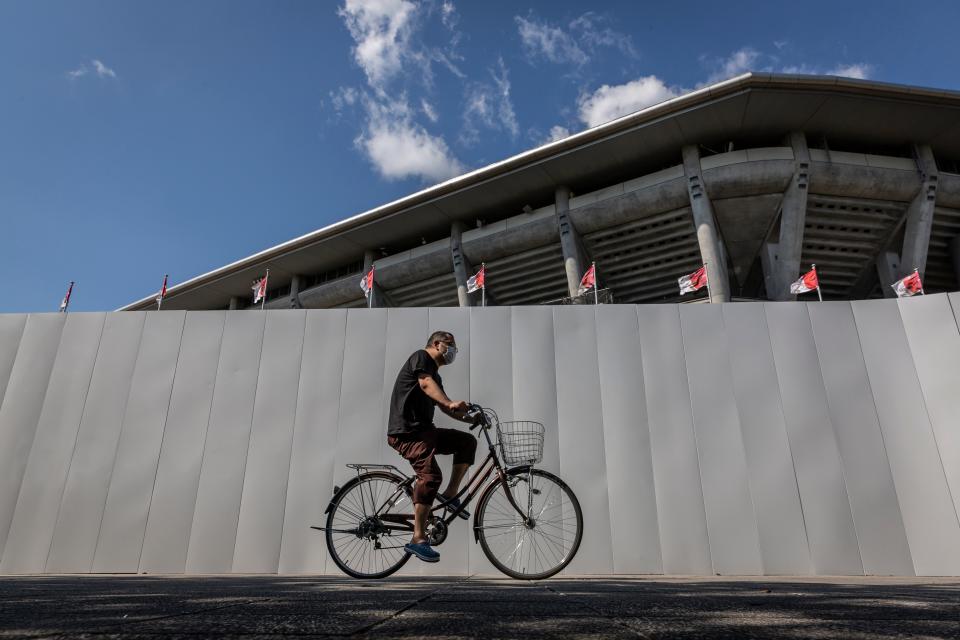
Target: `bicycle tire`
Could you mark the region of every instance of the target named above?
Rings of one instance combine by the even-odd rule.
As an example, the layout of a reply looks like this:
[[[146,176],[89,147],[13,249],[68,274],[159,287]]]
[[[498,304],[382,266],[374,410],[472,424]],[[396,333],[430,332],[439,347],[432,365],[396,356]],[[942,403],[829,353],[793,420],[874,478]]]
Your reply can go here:
[[[395,474],[381,471],[375,471],[362,474],[348,481],[332,499],[327,514],[325,537],[329,555],[339,569],[349,576],[358,579],[382,579],[396,572],[410,559],[410,555],[400,549],[398,553],[392,554],[396,559],[382,565],[379,571],[361,571],[351,565],[351,559],[342,557],[341,550],[349,549],[354,559],[359,548],[369,543],[371,551],[376,552],[372,540],[363,540],[360,535],[355,535],[356,540],[350,542],[350,546],[338,547],[334,539],[338,535],[349,539],[349,535],[337,532],[344,524],[338,524],[338,517],[345,521],[355,522],[360,514],[356,512],[358,504],[363,505],[364,516],[368,516],[365,506],[367,498],[361,494],[359,500],[356,496],[358,487],[362,492],[364,483],[378,481],[399,486],[404,480]],[[346,513],[347,509],[345,502],[351,505],[353,513]],[[384,500],[390,494],[380,491]],[[343,516],[339,515],[341,511],[345,512]],[[357,522],[358,530],[361,522]],[[362,551],[365,555],[368,551]]]
[[[511,578],[523,580],[539,580],[549,578],[564,569],[576,555],[582,540],[583,528],[583,517],[579,502],[572,490],[558,477],[546,471],[524,467],[518,467],[507,471],[508,478],[517,478],[516,488],[528,473],[555,487],[568,500],[565,506],[559,494],[560,524],[535,521],[534,527],[527,527],[515,509],[509,505],[501,482],[491,483],[481,496],[475,518],[475,533],[485,555],[496,568]],[[550,545],[542,557],[547,558],[547,550],[558,560],[538,571],[528,572],[523,561],[524,551],[517,553],[524,541],[524,531],[536,532],[539,525],[541,540]],[[499,537],[508,536],[512,527],[515,541],[519,539],[511,555],[520,561],[514,566],[508,566],[509,557],[504,559],[491,547],[492,543],[501,544],[510,540],[495,540]],[[530,544],[526,550],[528,562],[541,556],[534,545],[538,533],[529,533]],[[576,529],[569,531],[564,524],[564,509],[573,517]],[[563,546],[569,541],[569,546],[562,549],[562,554],[557,557],[557,538]],[[521,498],[525,501],[530,496],[514,495],[515,500],[522,505]],[[546,502],[540,509],[541,516],[550,505]],[[537,490],[537,483],[531,479],[529,484]],[[509,525],[511,515],[517,522]],[[549,495],[543,501],[552,499]]]

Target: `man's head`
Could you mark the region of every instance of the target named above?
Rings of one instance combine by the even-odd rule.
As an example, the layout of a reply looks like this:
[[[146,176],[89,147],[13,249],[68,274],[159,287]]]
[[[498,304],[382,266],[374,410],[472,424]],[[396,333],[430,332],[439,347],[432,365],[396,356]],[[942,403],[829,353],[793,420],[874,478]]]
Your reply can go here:
[[[425,349],[437,363],[440,366],[453,363],[457,353],[457,348],[455,338],[450,332],[442,331],[436,331],[429,336]]]

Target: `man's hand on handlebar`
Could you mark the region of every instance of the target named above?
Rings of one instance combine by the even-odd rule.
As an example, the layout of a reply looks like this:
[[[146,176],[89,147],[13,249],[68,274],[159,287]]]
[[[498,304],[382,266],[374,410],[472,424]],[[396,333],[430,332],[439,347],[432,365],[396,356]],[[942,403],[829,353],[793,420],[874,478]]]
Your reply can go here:
[[[464,415],[468,412],[468,406],[467,401],[450,401],[446,406],[447,410],[454,414],[458,414],[458,417]]]
[[[471,432],[475,428],[484,424],[485,424],[485,415],[482,408],[479,405],[473,404],[468,405],[468,415],[466,421],[471,424],[470,428]]]

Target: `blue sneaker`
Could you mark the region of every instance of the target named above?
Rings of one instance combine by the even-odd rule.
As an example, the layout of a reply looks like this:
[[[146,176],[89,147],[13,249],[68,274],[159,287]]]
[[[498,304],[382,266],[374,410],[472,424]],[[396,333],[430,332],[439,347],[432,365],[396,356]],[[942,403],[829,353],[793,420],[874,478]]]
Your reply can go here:
[[[446,498],[439,494],[437,497],[441,505],[452,512],[460,508],[461,504],[460,500],[456,497],[452,498]],[[458,514],[458,517],[465,520],[469,518],[470,514],[465,509]]]
[[[439,561],[440,554],[434,550],[432,548],[428,543],[408,543],[404,545],[404,550],[409,554],[416,556],[422,561],[434,563]]]

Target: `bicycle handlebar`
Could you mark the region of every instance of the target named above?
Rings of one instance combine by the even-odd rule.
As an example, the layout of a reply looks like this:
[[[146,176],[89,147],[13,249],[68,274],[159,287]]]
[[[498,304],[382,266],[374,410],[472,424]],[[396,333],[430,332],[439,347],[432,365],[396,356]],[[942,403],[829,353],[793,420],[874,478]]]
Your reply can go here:
[[[469,428],[470,431],[481,425],[487,426],[487,418],[483,409],[484,408],[477,404],[469,403],[467,412],[468,414],[473,414],[473,423]]]

